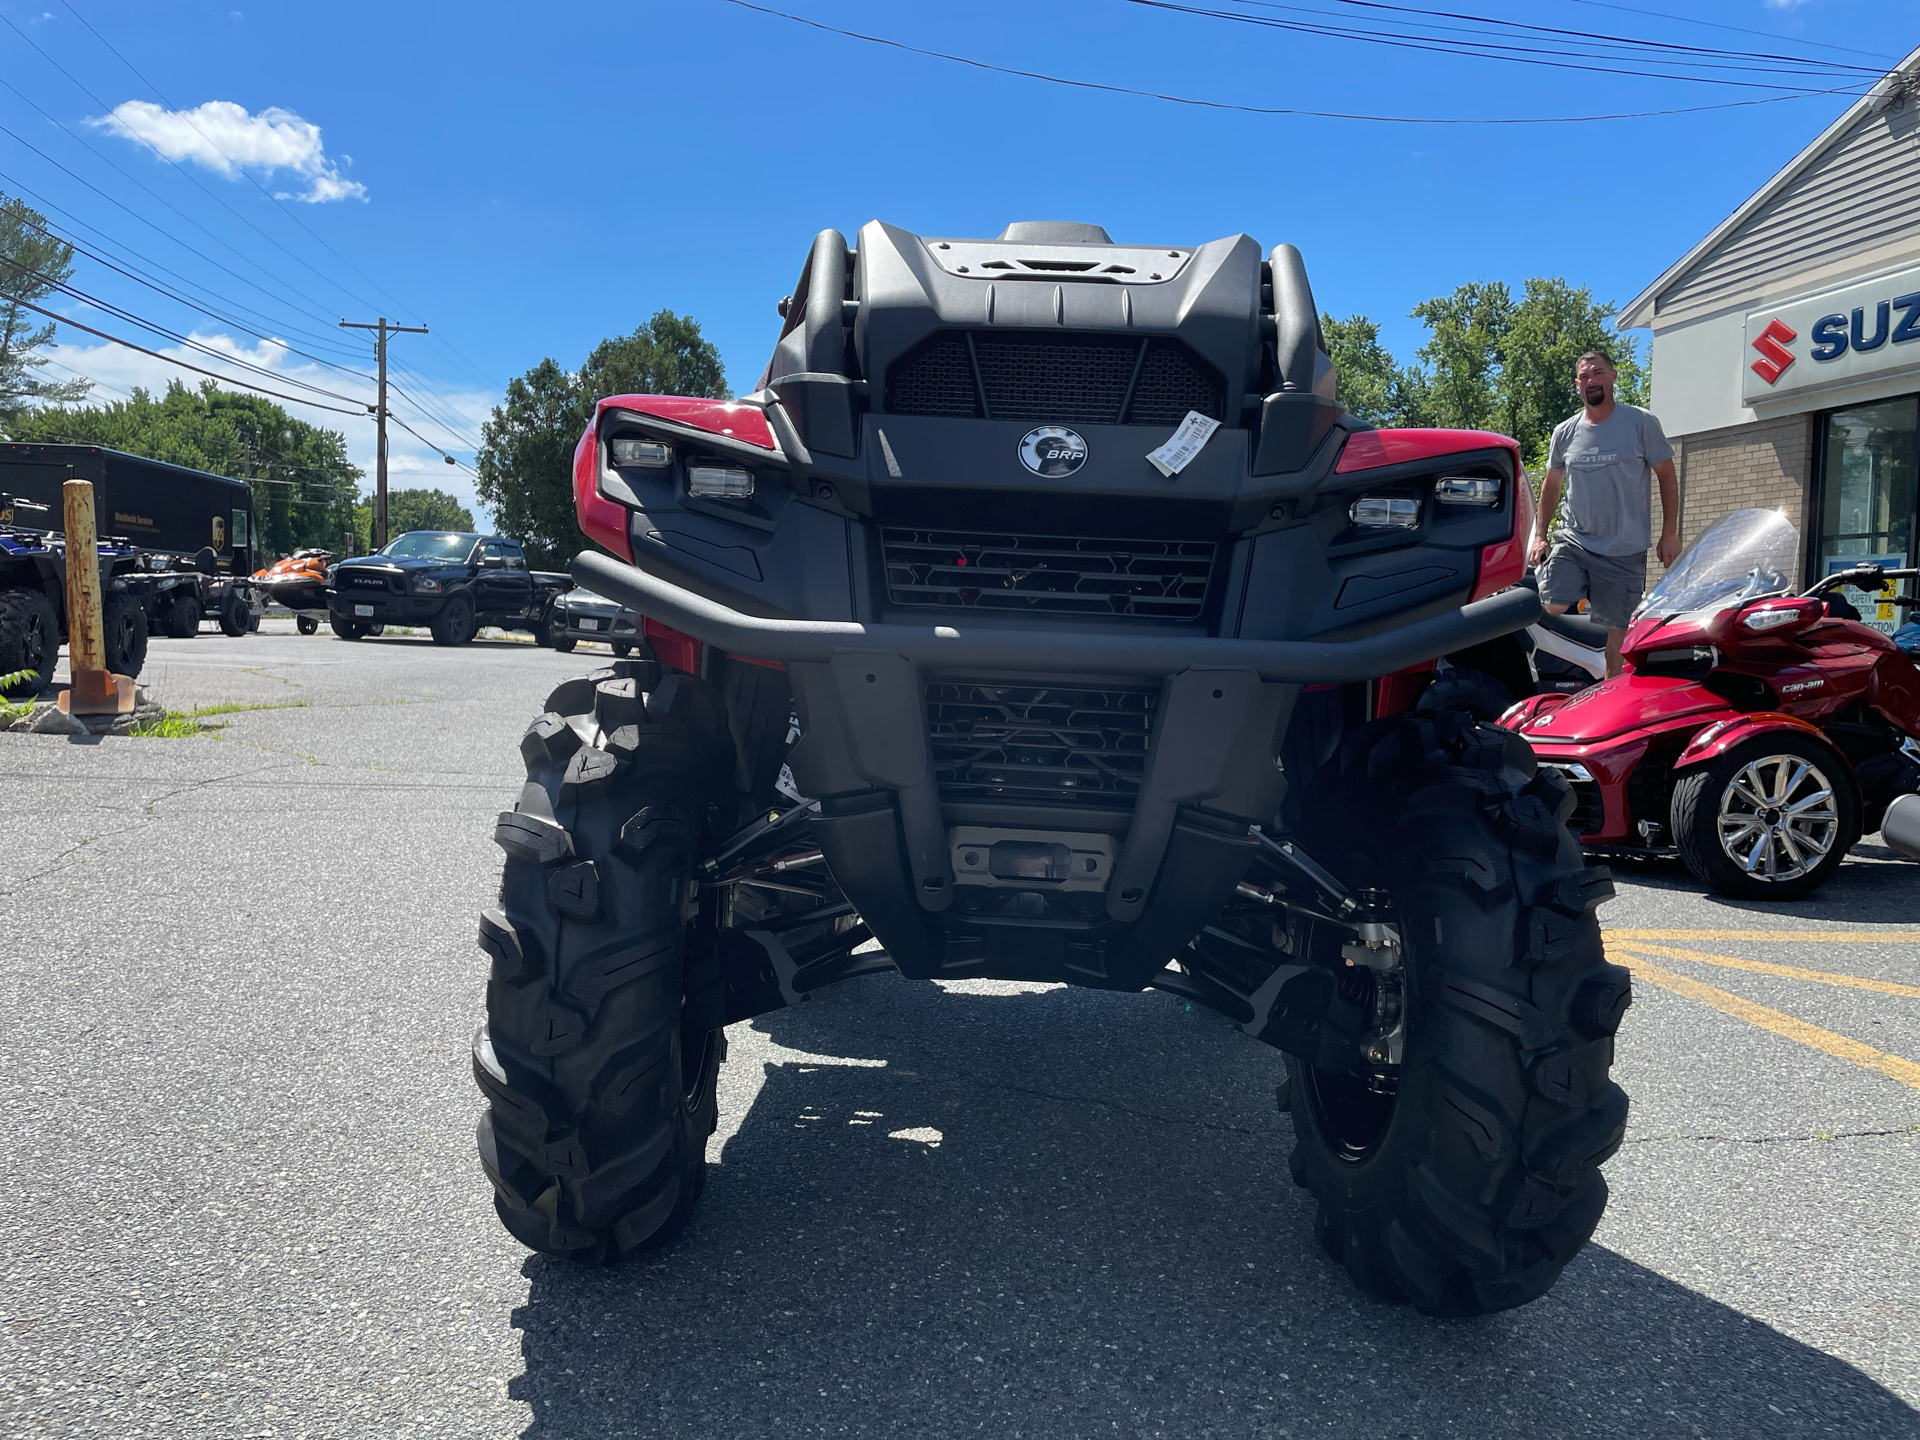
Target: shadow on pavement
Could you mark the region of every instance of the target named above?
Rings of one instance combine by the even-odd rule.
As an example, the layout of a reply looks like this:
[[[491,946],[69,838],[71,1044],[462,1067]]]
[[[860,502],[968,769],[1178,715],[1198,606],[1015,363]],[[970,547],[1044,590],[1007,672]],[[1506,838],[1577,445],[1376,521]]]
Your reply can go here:
[[[528,1304],[515,1312],[527,1368],[509,1392],[534,1410],[526,1436],[1096,1434],[1920,1436],[1920,1414],[1858,1370],[1596,1245],[1574,1262],[1554,1294],[1526,1309],[1474,1322],[1439,1322],[1365,1300],[1312,1240],[1310,1204],[1287,1178],[1288,1127],[1271,1102],[1279,1057],[1169,999],[1059,990],[1007,995],[955,994],[891,977],[850,983],[804,1006],[752,1022],[784,1049],[711,1179],[700,1215],[676,1248],[604,1271],[530,1258]]]

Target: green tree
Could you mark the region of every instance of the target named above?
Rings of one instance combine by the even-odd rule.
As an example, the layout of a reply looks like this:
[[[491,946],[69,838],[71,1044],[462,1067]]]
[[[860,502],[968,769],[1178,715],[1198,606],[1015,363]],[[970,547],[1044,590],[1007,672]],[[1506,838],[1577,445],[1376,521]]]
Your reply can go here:
[[[1501,415],[1500,379],[1505,339],[1512,323],[1513,303],[1506,284],[1496,281],[1459,286],[1451,295],[1428,300],[1412,309],[1411,316],[1426,323],[1429,339],[1417,352],[1429,375],[1428,392],[1433,423],[1454,428],[1498,429]]]
[[[1401,367],[1379,339],[1379,326],[1366,316],[1356,314],[1342,321],[1326,313],[1321,320],[1322,334],[1336,371],[1339,400],[1357,417],[1372,426],[1411,426],[1427,424],[1428,401],[1426,376],[1415,367]]]
[[[388,493],[389,536],[396,537],[412,530],[474,531],[476,526],[473,514],[452,495],[438,489],[424,488],[390,489]],[[363,552],[371,549],[373,506],[371,497],[364,497],[354,510],[357,543]]]
[[[0,197],[0,425],[11,431],[22,415],[41,404],[70,404],[84,399],[92,386],[84,377],[62,382],[47,380],[38,373],[49,361],[37,352],[52,339],[56,326],[25,306],[40,302],[66,282],[72,271],[72,248],[45,230],[45,216],[16,198]]]
[[[44,407],[24,413],[14,426],[16,440],[97,445],[252,482],[259,550],[271,555],[307,547],[343,550],[355,548],[354,507],[360,471],[348,462],[344,435],[299,421],[266,397],[224,390],[208,379],[192,390],[175,380],[159,399],[137,387],[129,400],[76,408]]]
[[[508,384],[505,398],[485,423],[477,463],[479,497],[495,515],[501,533],[520,538],[535,568],[559,568],[589,544],[576,528],[571,487],[572,455],[599,399],[617,393],[666,393],[727,399],[729,394],[719,353],[692,318],[663,309],[630,334],[600,342],[577,371],[568,371],[548,357]]]

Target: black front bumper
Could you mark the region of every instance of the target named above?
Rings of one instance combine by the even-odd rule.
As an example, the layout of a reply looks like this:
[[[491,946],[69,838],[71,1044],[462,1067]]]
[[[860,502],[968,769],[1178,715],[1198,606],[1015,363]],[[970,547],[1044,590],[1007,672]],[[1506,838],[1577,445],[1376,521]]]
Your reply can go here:
[[[400,595],[389,592],[370,591],[363,593],[329,592],[326,603],[331,614],[350,623],[375,624],[424,624],[438,616],[445,602],[445,596]],[[356,613],[356,606],[370,608],[370,614]]]
[[[919,625],[773,619],[753,616],[602,554],[582,554],[572,564],[579,583],[728,653],[785,663],[805,732],[789,760],[801,791],[822,801],[814,827],[836,880],[905,974],[923,976],[985,975],[1060,979],[1107,988],[1140,989],[1228,901],[1259,847],[1248,827],[1272,821],[1287,788],[1276,757],[1302,686],[1366,681],[1522,628],[1541,614],[1537,594],[1517,589],[1375,635],[1340,641],[1286,641],[940,624]],[[1153,677],[1161,684],[1146,764],[1105,893],[1104,917],[1083,923],[952,915],[955,893],[949,825],[932,764],[923,677],[993,674],[1006,684],[1057,684],[1074,676]]]

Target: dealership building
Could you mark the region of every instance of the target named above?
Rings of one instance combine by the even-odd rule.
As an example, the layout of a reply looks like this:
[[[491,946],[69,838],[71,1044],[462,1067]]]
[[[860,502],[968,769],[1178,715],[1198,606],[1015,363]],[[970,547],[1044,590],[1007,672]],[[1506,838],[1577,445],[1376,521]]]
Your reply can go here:
[[[1801,578],[1825,573],[1851,558],[1912,567],[1916,560],[1916,450],[1920,437],[1920,50],[1916,52],[1620,312],[1620,326],[1652,328],[1652,407],[1675,446],[1682,499],[1682,539],[1688,544],[1731,510],[1756,506],[1783,509],[1804,537]],[[1880,606],[1879,624],[1892,629],[1893,606]]]

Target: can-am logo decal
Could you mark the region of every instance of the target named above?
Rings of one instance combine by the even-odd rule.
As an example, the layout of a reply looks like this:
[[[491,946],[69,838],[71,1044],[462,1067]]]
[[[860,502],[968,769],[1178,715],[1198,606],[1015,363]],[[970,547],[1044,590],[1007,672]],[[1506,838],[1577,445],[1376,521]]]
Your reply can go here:
[[[1019,443],[1018,452],[1022,464],[1035,475],[1051,479],[1069,476],[1077,472],[1084,464],[1088,455],[1087,443],[1078,433],[1065,427],[1043,426],[1028,432]]]
[[[1795,363],[1796,357],[1785,347],[1798,337],[1796,332],[1775,317],[1750,347],[1762,356],[1751,364],[1751,369],[1769,385],[1775,384],[1782,374]]]

